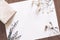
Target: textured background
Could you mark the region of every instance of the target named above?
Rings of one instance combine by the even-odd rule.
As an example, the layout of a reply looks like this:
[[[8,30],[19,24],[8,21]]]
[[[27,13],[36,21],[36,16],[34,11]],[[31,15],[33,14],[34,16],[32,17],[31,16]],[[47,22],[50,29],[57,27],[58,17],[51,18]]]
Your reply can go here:
[[[9,3],[11,3],[21,1],[25,1],[23,0],[5,0]]]

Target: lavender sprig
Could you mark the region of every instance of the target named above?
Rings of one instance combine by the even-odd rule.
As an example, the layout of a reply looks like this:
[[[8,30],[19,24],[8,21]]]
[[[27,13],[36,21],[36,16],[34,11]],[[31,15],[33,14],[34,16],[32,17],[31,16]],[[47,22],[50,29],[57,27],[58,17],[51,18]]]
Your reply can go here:
[[[13,25],[12,23],[12,28],[10,28],[10,31],[8,36],[8,40],[15,40],[21,37],[21,35],[17,36],[18,35],[18,31],[17,31],[13,34],[12,34],[14,29],[17,25],[19,21],[17,20]],[[13,36],[12,37],[12,35],[13,35]]]

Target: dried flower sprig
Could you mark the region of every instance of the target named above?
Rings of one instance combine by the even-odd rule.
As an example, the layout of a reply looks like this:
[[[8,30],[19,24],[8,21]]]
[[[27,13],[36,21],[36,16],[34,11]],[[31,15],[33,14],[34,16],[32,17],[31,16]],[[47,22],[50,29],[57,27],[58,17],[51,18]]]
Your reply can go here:
[[[41,10],[44,10],[45,8],[47,8],[53,4],[51,2],[52,0],[45,0],[46,3],[43,3],[42,0],[37,0],[37,1],[36,0],[32,0],[32,8],[34,4],[37,6],[36,13],[38,15]],[[43,9],[42,9],[41,4],[43,4],[44,6],[43,6]],[[46,7],[44,7],[46,5]],[[45,4],[45,5],[44,4]]]
[[[58,33],[59,32],[55,29],[59,29],[57,27],[53,27],[53,26],[52,22],[50,22],[48,23],[52,26],[51,27],[48,25],[45,26],[45,31],[47,31],[47,29],[53,30]]]
[[[21,35],[17,36],[18,35],[18,31],[17,31],[13,34],[12,34],[14,29],[17,25],[19,21],[17,20],[13,25],[12,23],[12,28],[10,28],[10,31],[8,36],[8,40],[15,40],[21,37]],[[13,36],[12,37],[12,35],[13,35]]]
[[[32,7],[35,3],[37,7],[36,13],[38,14],[39,13],[41,8],[40,7],[40,0],[36,1],[38,2],[36,4],[34,0],[32,2]]]

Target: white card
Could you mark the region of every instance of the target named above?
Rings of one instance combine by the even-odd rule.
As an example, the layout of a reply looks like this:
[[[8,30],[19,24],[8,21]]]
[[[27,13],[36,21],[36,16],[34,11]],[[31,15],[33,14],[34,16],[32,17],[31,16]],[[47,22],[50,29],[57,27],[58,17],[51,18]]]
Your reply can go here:
[[[41,39],[41,38],[51,37],[51,36],[59,35],[59,26],[58,26],[57,16],[56,16],[55,6],[54,6],[54,3],[53,0],[51,0],[51,2],[50,2],[51,5],[49,6],[46,5],[46,1],[42,0],[41,1],[43,4],[41,4],[41,7],[42,8],[41,11],[39,12],[38,16],[36,12],[36,8],[38,7],[34,4],[32,8],[32,1],[23,1],[23,2],[17,2],[17,3],[10,4],[10,5],[14,10],[16,10],[17,12],[13,19],[10,25],[9,25],[9,28],[7,28],[7,35],[9,35],[9,30],[12,27],[12,24],[15,24],[18,21],[18,23],[17,24],[16,27],[14,28],[13,34],[18,30],[18,35],[21,35],[21,37],[19,38],[19,40],[35,40],[35,39],[39,39],[40,38]],[[47,30],[45,31],[46,24],[48,26]],[[52,27],[54,28],[53,30],[52,29],[50,29]],[[57,27],[55,28],[55,27]],[[56,28],[58,28],[56,29]]]

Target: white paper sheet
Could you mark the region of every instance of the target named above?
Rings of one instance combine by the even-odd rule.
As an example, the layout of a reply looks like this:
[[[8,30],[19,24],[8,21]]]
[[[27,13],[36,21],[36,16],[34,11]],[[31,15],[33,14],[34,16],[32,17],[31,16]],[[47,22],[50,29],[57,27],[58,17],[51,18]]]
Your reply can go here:
[[[32,3],[31,1],[23,1],[23,2],[17,2],[17,3],[10,4],[11,7],[18,12],[15,15],[10,25],[9,25],[9,27],[7,28],[7,37],[9,33],[9,29],[12,27],[11,25],[14,24],[18,19],[19,21],[15,29],[14,30],[13,33],[15,33],[16,30],[18,30],[20,35],[22,35],[21,38],[19,40],[35,40],[35,39],[39,39],[40,38],[41,39],[41,38],[51,37],[51,36],[59,35],[59,26],[58,26],[58,21],[57,21],[56,11],[55,11],[55,6],[54,6],[54,3],[53,0],[50,2],[51,6],[49,6],[49,8],[47,8],[47,5],[45,5],[45,1],[43,0],[41,2],[44,3],[43,5],[41,4],[42,9],[38,15],[36,14],[36,5],[34,5],[33,7],[31,5]],[[57,32],[48,28],[47,31],[44,31],[45,30],[45,27],[46,25],[50,26],[51,28],[52,26],[49,24],[49,22],[52,22],[53,25],[53,27],[57,27],[58,29],[56,29],[57,30]],[[50,12],[50,10],[53,10],[53,12]],[[48,13],[50,13],[48,14]],[[52,3],[52,4],[51,3]],[[44,7],[45,7],[45,8]],[[43,8],[44,8],[44,9]]]

